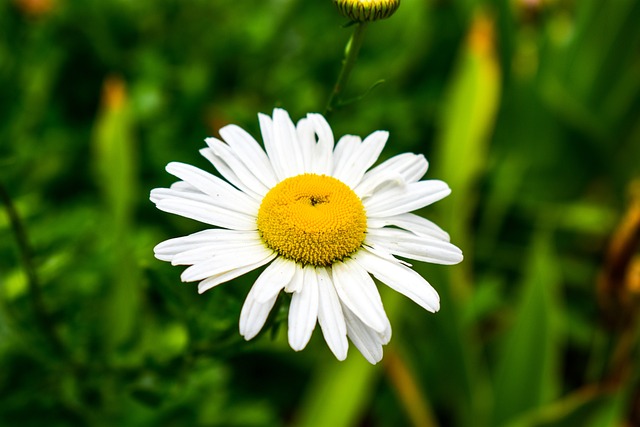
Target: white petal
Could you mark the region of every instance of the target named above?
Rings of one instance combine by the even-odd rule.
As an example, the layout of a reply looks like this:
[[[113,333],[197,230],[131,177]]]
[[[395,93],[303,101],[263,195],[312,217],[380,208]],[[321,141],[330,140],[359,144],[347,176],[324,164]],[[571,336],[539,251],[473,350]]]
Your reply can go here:
[[[381,228],[387,226],[394,226],[402,228],[411,232],[419,236],[430,236],[443,241],[450,241],[450,237],[448,233],[431,221],[417,215],[408,213],[388,217],[380,218],[369,218],[367,223],[368,229],[377,228]]]
[[[343,310],[345,317],[347,328],[348,337],[368,361],[372,364],[378,363],[383,358],[382,340],[380,335],[366,325],[354,314],[345,306],[343,304]]]
[[[261,302],[255,298],[255,285],[254,285],[247,296],[242,308],[240,316],[239,327],[240,333],[246,340],[250,340],[258,334],[264,325],[277,299],[277,294],[266,300]]]
[[[448,265],[457,264],[463,260],[462,251],[451,243],[430,237],[421,236],[417,236],[407,231],[403,230],[388,228],[381,229],[372,229],[368,231],[364,244],[382,249],[399,256],[420,261]]]
[[[207,147],[200,150],[200,154],[207,159],[226,180],[241,191],[259,202],[263,199],[264,195],[259,192],[259,188],[257,192],[252,188],[246,185],[235,172],[232,167],[227,164],[222,158],[216,155],[212,149]]]
[[[274,142],[273,135],[273,122],[270,116],[266,115],[262,113],[259,113],[258,116],[261,132],[262,137],[266,152],[269,153],[269,150],[266,148],[273,146]],[[277,176],[276,166],[273,162],[273,159],[268,155],[271,164]]]
[[[189,251],[196,250],[201,247],[207,246],[221,242],[227,243],[232,242],[253,242],[261,239],[257,231],[242,231],[219,229],[208,229],[186,236],[170,239],[159,243],[154,249],[154,253],[157,258],[166,261],[170,261],[178,254]]]
[[[277,296],[282,289],[292,281],[296,270],[296,263],[281,257],[278,257],[266,268],[256,281],[252,289],[256,301],[260,303],[264,303]]]
[[[285,292],[292,293],[301,291],[304,284],[304,278],[303,269],[298,263],[294,264],[295,270],[294,274],[290,282],[284,288]]]
[[[340,158],[340,163],[337,164],[333,176],[353,188],[359,184],[366,172],[377,160],[388,138],[388,132],[384,131],[376,131],[370,135],[360,144],[355,145],[354,148],[346,149]]]
[[[363,248],[375,255],[381,258],[383,258],[395,263],[399,263],[408,267],[412,267],[412,264],[406,261],[395,258],[391,253],[383,249],[378,249],[377,247],[373,247],[363,244]]]
[[[276,176],[268,157],[264,151],[252,136],[243,129],[235,125],[229,125],[220,129],[219,133],[235,153],[236,155],[247,167],[267,188],[271,188],[277,184]]]
[[[313,159],[316,143],[316,136],[311,123],[307,118],[301,118],[296,125],[296,132],[303,159],[304,169],[305,171],[312,172],[311,166],[313,162],[312,157]]]
[[[317,320],[319,299],[318,293],[317,274],[313,267],[308,266],[304,268],[304,284],[301,290],[293,294],[289,311],[288,324],[288,338],[291,348],[297,351],[304,349],[310,339]]]
[[[383,174],[392,171],[400,173],[406,183],[416,182],[422,178],[428,169],[429,164],[424,155],[411,153],[402,153],[391,158],[369,171],[373,175],[379,173]]]
[[[286,170],[287,171],[286,165],[288,161],[286,155],[279,147],[279,143],[276,139],[274,133],[274,126],[272,118],[270,116],[260,113],[258,115],[264,146],[277,179],[280,180],[287,176]]]
[[[333,153],[333,169],[332,176],[336,177],[346,173],[350,159],[351,159],[353,154],[358,148],[361,143],[361,138],[354,135],[344,135],[338,140]]]
[[[391,338],[392,334],[391,324],[389,323],[388,327],[381,333],[377,333],[379,339],[381,344],[384,345],[388,344]]]
[[[268,192],[269,188],[258,176],[262,173],[263,175],[268,173],[268,170],[264,169],[253,170],[246,166],[244,162],[235,154],[227,144],[215,138],[205,138],[205,141],[215,156],[222,160],[233,172],[238,178],[244,186],[263,196]],[[221,174],[223,172],[219,170]]]
[[[170,189],[174,190],[178,190],[188,192],[194,192],[201,193],[201,191],[197,189],[187,182],[183,181],[177,181],[171,185]]]
[[[265,147],[275,171],[278,180],[282,180],[286,178],[304,173],[304,161],[301,149],[298,143],[296,131],[295,127],[288,114],[285,110],[276,108],[273,112],[272,131],[272,139],[268,145],[265,139]]]
[[[150,199],[155,205],[160,200],[167,197],[172,197],[178,193],[188,193],[184,195],[187,196],[191,193],[196,194],[196,198],[200,199],[197,197],[206,196],[202,192],[194,187],[190,184],[183,181],[177,181],[171,185],[169,189],[165,188],[156,188],[151,190],[150,195]]]
[[[319,114],[308,114],[308,119],[312,126],[318,139],[312,158],[311,172],[322,175],[322,174],[331,175],[333,171],[333,160],[334,138],[331,128],[325,118]]]
[[[202,222],[219,227],[238,230],[257,230],[256,217],[236,212],[207,203],[188,199],[184,194],[182,197],[172,197],[159,200],[156,205],[158,209]]]
[[[273,251],[263,245],[258,245],[254,246],[246,246],[213,254],[211,257],[201,262],[194,264],[183,271],[180,279],[185,282],[198,281],[212,276],[216,276],[232,270],[264,260],[272,256]]]
[[[419,209],[444,198],[452,192],[445,182],[438,180],[426,180],[412,183],[389,194],[375,194],[371,197],[363,201],[368,217],[383,217],[392,216],[409,212]]]
[[[418,181],[426,172],[428,168],[428,163],[424,156],[411,153],[404,153],[391,158],[367,172],[364,176],[361,181],[354,189],[357,195],[362,198],[369,197],[378,191],[381,187],[388,186],[403,186],[409,183]]]
[[[358,264],[350,259],[345,262],[337,262],[332,265],[332,274],[335,287],[338,295],[343,304],[345,305],[366,324],[378,332],[384,331],[388,327],[389,322],[384,310],[380,296],[376,286],[373,280],[366,271]]]
[[[359,264],[370,273],[379,280],[396,291],[406,296],[430,312],[435,312],[439,310],[439,296],[433,287],[423,278],[418,273],[396,261],[395,262],[386,258],[379,257],[365,249],[361,249],[351,257]]]
[[[157,206],[161,201],[170,199],[177,200],[187,200],[218,208],[232,215],[241,215],[247,217],[256,217],[260,206],[254,200],[250,200],[249,203],[243,203],[241,198],[235,199],[239,202],[234,204],[234,198],[213,197],[198,190],[191,191],[177,190],[172,185],[172,188],[157,188],[152,190],[150,194],[150,198]]]
[[[192,192],[174,188],[177,187],[173,184],[171,188],[156,188],[151,190],[150,195],[150,200],[157,204],[162,200],[172,198],[182,198],[208,204],[212,201],[209,196],[192,187]]]
[[[206,245],[200,246],[196,248],[176,254],[171,261],[171,265],[192,265],[210,260],[215,256],[219,254],[231,251],[235,253],[241,252],[245,248],[249,250],[259,249],[260,247],[264,248],[264,243],[260,240],[254,241],[242,241],[216,242]]]
[[[224,283],[258,268],[266,264],[275,258],[278,255],[274,252],[272,255],[260,261],[219,274],[208,278],[202,281],[198,285],[198,291],[200,294],[220,284]]]
[[[256,215],[260,206],[254,199],[239,191],[223,180],[211,174],[193,166],[187,164],[176,162],[171,162],[166,167],[167,172],[187,182],[200,191],[210,197],[210,203],[236,211],[251,215]]]
[[[316,269],[318,276],[319,306],[318,315],[318,321],[326,341],[329,347],[338,360],[343,360],[347,357],[348,346],[346,325],[341,305],[332,280],[330,275],[325,268],[321,267]]]

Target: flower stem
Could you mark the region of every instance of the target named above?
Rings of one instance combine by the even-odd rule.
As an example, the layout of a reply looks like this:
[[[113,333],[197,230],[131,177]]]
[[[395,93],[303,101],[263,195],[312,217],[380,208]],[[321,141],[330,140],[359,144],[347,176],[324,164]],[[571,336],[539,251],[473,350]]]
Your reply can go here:
[[[45,309],[35,267],[33,261],[33,255],[28,240],[26,231],[15,206],[8,192],[2,183],[0,183],[0,199],[5,207],[14,236],[17,243],[22,263],[26,273],[28,284],[31,305],[40,328],[52,347],[54,351],[61,355],[65,353],[64,348],[60,339],[53,328],[53,324],[48,313]]]
[[[354,66],[364,38],[364,33],[367,23],[365,22],[360,22],[355,25],[355,29],[349,41],[345,50],[345,57],[342,63],[342,67],[326,106],[325,111],[325,116],[328,116],[333,110],[339,100],[338,98],[346,86],[348,82],[349,77]]]

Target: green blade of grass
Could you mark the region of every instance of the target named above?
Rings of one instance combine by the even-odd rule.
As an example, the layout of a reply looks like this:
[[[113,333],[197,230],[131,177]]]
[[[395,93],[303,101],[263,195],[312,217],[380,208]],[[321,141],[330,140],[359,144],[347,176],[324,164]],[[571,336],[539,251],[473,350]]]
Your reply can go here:
[[[559,313],[559,299],[557,293],[559,278],[557,259],[552,248],[550,232],[541,231],[534,237],[519,301],[515,310],[513,326],[507,331],[499,358],[495,386],[494,425],[500,425],[513,418],[547,403],[557,396],[558,389],[560,352],[558,329]]]

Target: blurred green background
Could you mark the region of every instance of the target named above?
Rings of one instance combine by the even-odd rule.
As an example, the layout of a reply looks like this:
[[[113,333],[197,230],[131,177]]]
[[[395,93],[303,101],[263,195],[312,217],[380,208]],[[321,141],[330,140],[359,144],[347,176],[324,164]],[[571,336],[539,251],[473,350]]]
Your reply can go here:
[[[450,197],[420,212],[444,227],[465,253],[465,261],[456,267],[415,266],[441,292],[442,308],[435,316],[380,286],[395,333],[381,363],[371,367],[352,346],[347,362],[336,362],[317,329],[306,350],[296,354],[286,344],[286,305],[258,338],[245,343],[237,331],[240,308],[257,271],[199,296],[195,284],[180,283],[181,269],[153,259],[152,247],[160,241],[204,229],[204,225],[157,211],[148,200],[149,190],[173,183],[163,166],[174,160],[213,170],[197,152],[222,125],[234,122],[259,137],[257,113],[284,106],[296,121],[308,112],[323,112],[351,32],[330,1],[274,0],[7,0],[0,2],[0,332],[0,425],[7,426],[512,426],[640,426],[639,322],[640,278],[640,2],[631,0],[405,0],[392,18],[369,25],[359,59],[343,99],[358,98],[380,79],[386,80],[360,100],[337,108],[329,118],[336,136],[386,129],[392,133],[383,158],[405,151],[424,153],[432,164],[426,177],[446,180],[454,190]]]

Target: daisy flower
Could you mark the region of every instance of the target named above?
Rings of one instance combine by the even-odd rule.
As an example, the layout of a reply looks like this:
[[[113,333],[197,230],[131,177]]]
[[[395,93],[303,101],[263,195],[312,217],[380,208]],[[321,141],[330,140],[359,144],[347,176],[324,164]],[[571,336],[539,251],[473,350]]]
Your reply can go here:
[[[430,284],[398,257],[439,264],[455,264],[463,260],[462,252],[449,242],[448,234],[432,222],[410,212],[442,199],[451,192],[447,184],[439,180],[421,180],[429,165],[424,156],[410,153],[399,154],[372,168],[388,139],[388,131],[376,131],[364,139],[346,134],[335,145],[331,128],[322,115],[309,114],[295,125],[285,110],[275,109],[272,116],[258,114],[264,148],[248,133],[238,126],[229,125],[219,130],[222,139],[206,138],[207,147],[200,151],[224,179],[187,164],[174,162],[168,164],[166,170],[179,179],[170,188],[152,189],[150,198],[160,210],[200,221],[213,227],[193,234],[164,241],[154,248],[155,256],[174,265],[188,265],[180,277],[185,282],[199,281],[199,294],[267,264],[248,294],[241,311],[239,325],[241,335],[248,341],[260,332],[281,291],[291,294],[288,318],[288,342],[297,352],[306,347],[317,322],[330,349],[340,361],[347,357],[348,337],[370,363],[377,363],[383,356],[382,346],[389,342],[392,331],[373,277],[431,312],[439,311],[439,296]]]

